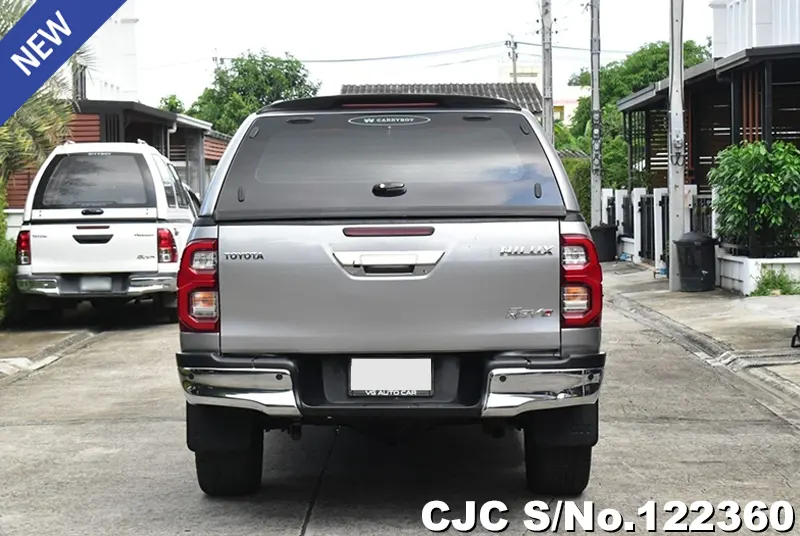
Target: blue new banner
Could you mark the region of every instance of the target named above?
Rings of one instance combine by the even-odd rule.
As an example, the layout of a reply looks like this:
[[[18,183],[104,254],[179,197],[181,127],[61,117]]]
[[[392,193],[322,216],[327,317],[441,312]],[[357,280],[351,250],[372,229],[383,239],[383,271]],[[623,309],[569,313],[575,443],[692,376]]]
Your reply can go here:
[[[36,0],[24,15],[0,41],[0,126],[4,123],[60,69],[100,28],[108,20],[119,10],[126,0]]]

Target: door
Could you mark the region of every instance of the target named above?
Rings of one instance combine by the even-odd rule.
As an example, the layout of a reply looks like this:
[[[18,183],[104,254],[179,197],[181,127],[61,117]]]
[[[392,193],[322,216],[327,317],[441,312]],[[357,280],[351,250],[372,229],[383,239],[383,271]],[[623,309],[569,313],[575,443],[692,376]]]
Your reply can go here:
[[[186,244],[188,235],[194,222],[195,216],[190,207],[190,199],[181,186],[176,174],[167,159],[159,154],[156,158],[156,164],[159,170],[167,201],[166,215],[167,225],[174,237],[179,254],[183,251]]]

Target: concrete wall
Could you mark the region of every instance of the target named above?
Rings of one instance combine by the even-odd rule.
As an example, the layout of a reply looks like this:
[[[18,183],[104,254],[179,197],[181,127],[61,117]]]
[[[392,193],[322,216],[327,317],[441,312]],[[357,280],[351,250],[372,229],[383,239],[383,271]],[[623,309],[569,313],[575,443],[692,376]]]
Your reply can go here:
[[[750,258],[730,255],[724,252],[718,252],[717,286],[730,290],[749,297],[756,289],[760,278],[763,271],[770,270],[777,272],[785,271],[788,276],[794,280],[800,281],[800,258]]]

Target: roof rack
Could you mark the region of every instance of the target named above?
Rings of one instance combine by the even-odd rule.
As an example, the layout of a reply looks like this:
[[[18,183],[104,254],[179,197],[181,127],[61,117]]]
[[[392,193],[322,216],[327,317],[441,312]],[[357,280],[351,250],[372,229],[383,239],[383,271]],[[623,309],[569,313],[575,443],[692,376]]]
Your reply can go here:
[[[336,110],[340,109],[401,108],[488,109],[521,110],[521,107],[505,99],[488,97],[450,94],[385,94],[371,93],[365,94],[335,95],[278,101],[261,108],[257,113],[264,113],[274,111],[295,111],[300,112]]]

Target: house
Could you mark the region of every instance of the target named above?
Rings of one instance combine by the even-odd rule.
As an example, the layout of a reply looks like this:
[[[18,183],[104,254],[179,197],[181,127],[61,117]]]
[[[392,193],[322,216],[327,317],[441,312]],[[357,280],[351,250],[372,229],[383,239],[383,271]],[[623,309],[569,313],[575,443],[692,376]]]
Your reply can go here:
[[[698,190],[708,192],[707,175],[718,152],[727,146],[743,140],[769,140],[780,139],[800,143],[796,132],[800,119],[800,0],[713,0],[710,5],[714,11],[713,26],[713,58],[685,70],[684,81],[687,156],[686,161],[686,183],[698,186]],[[624,114],[626,134],[630,148],[629,165],[631,175],[642,172],[649,175],[651,188],[665,187],[667,183],[668,155],[667,145],[669,80],[665,79],[623,98],[617,107]]]
[[[452,94],[489,97],[506,99],[528,110],[539,118],[542,113],[542,95],[536,85],[530,82],[508,83],[445,83],[423,84],[383,84],[343,85],[340,92],[342,95],[365,94],[387,94],[391,93],[410,94]]]
[[[685,168],[687,228],[714,234],[714,215],[711,209],[711,193],[707,178],[719,152],[727,146],[744,141],[784,141],[800,145],[800,0],[711,0],[710,7],[713,11],[712,58],[684,71],[685,140],[686,146]],[[668,262],[668,238],[667,206],[669,80],[664,79],[623,98],[617,105],[624,116],[625,134],[629,145],[628,160],[629,177],[644,179],[647,189],[608,193],[609,214],[615,213],[622,228],[621,248],[635,260],[656,265]],[[720,265],[718,272],[727,274],[719,284],[747,294],[752,288],[752,277],[736,267]]]
[[[142,140],[155,147],[174,162],[183,179],[198,193],[203,193],[231,137],[214,131],[210,123],[185,115],[158,109],[138,102],[138,82],[137,77],[135,0],[128,0],[120,9],[86,44],[93,58],[91,68],[79,67],[72,72],[72,98],[76,103],[68,139],[77,142],[132,142]],[[38,170],[35,165],[10,176],[7,186],[7,201],[8,239],[15,239],[29,188]]]

